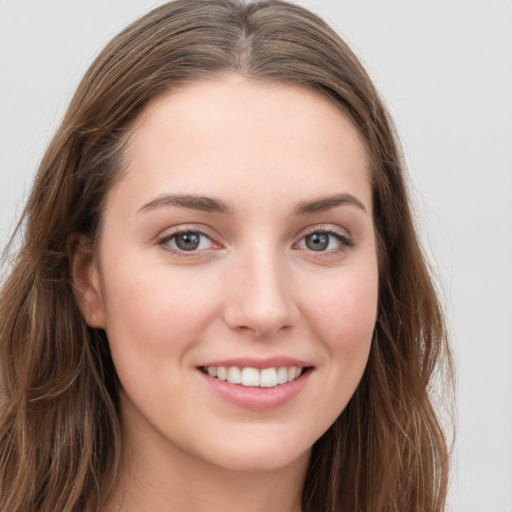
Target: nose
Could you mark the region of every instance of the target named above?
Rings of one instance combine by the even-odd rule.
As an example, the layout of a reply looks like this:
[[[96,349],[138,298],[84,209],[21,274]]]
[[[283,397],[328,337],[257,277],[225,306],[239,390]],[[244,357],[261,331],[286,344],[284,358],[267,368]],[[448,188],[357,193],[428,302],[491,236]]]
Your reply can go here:
[[[241,257],[236,266],[230,274],[228,288],[228,299],[226,303],[224,315],[225,322],[231,329],[260,338],[275,336],[293,327],[299,319],[299,310],[294,300],[293,284],[286,270],[286,265],[276,255],[259,253],[246,257]]]

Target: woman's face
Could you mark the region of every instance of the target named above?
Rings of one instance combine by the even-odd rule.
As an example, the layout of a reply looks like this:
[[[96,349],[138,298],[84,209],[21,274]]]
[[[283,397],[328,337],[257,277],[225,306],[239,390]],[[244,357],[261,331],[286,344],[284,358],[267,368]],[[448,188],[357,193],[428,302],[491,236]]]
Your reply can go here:
[[[368,163],[360,137],[348,118],[325,98],[297,86],[258,83],[233,75],[187,85],[150,103],[134,126],[127,153],[127,168],[107,198],[97,255],[93,262],[74,264],[84,316],[91,325],[105,329],[121,384],[122,424],[133,453],[157,457],[167,454],[235,470],[270,470],[305,461],[314,442],[327,430],[344,409],[358,385],[367,361],[377,310],[378,275]]]

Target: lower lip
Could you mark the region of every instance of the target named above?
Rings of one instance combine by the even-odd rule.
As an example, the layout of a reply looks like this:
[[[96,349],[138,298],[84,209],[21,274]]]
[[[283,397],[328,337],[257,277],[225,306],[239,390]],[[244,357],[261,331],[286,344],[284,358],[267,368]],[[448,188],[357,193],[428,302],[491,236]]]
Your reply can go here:
[[[311,368],[302,374],[302,375],[291,382],[275,386],[270,388],[254,387],[249,387],[238,384],[234,384],[211,377],[199,370],[200,374],[213,391],[217,393],[220,397],[234,405],[243,408],[261,411],[273,409],[283,406],[295,398],[302,390],[306,384],[311,373]]]

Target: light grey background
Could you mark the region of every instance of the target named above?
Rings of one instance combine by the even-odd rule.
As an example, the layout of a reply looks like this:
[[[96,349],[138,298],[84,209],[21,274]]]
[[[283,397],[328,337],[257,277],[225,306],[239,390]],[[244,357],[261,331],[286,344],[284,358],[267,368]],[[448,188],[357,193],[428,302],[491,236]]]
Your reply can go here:
[[[299,1],[322,15],[345,37],[368,68],[393,113],[401,136],[413,185],[422,235],[439,278],[448,314],[458,369],[458,430],[456,444],[456,464],[450,496],[451,512],[512,512],[512,74],[512,3],[507,0],[309,0]],[[33,173],[81,75],[101,47],[131,20],[161,2],[146,0],[0,0],[0,246],[4,246],[22,207]]]

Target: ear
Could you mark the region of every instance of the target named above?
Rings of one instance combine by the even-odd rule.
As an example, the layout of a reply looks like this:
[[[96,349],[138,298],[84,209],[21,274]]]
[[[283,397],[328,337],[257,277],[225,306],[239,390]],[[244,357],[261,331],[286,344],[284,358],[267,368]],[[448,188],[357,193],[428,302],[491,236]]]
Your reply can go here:
[[[101,290],[99,271],[95,254],[92,247],[92,243],[90,239],[84,235],[73,233],[68,237],[67,246],[71,282],[77,303],[87,324],[94,328],[106,328],[106,323],[105,308]]]

